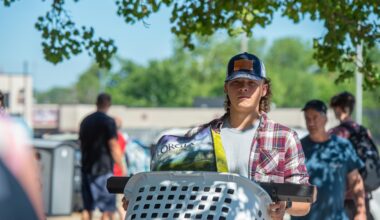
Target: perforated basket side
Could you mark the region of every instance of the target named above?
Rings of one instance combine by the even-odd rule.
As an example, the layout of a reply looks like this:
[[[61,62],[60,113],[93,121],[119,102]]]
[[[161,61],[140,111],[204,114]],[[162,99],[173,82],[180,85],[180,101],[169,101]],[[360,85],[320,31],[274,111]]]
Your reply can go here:
[[[155,172],[153,173],[142,173],[135,176],[129,181],[125,189],[125,195],[130,201],[126,219],[222,219],[256,219],[265,220],[269,219],[265,210],[267,206],[271,201],[269,195],[260,187],[256,184],[244,178],[230,174],[223,174],[204,172],[195,172],[191,173],[177,172]]]

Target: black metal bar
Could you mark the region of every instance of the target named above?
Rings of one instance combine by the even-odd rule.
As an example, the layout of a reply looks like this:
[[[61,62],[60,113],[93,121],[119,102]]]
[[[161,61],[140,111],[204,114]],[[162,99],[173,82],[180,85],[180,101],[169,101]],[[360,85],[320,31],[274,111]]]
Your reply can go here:
[[[304,202],[311,203],[315,202],[316,198],[317,191],[315,186],[311,185],[304,185],[288,183],[258,183],[271,197],[273,201],[281,201]],[[128,181],[131,177],[110,177],[107,181],[107,188],[110,193],[118,194],[122,194],[126,185]]]
[[[316,187],[312,185],[306,185],[287,183],[259,183],[259,184],[271,197],[273,201],[282,201],[303,202],[312,203],[316,201],[316,197],[317,191]]]
[[[107,182],[107,186],[106,186],[109,193],[118,194],[123,194],[124,192],[125,185],[126,185],[128,181],[131,177],[118,177],[115,176],[108,178]]]

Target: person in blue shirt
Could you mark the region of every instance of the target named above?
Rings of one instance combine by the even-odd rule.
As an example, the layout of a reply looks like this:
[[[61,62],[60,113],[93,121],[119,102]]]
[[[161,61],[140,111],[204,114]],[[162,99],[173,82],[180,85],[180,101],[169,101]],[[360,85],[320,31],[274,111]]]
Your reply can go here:
[[[349,220],[344,208],[344,201],[346,189],[353,195],[356,206],[356,213],[355,220],[366,220],[366,213],[363,181],[358,171],[364,164],[357,156],[351,144],[348,140],[327,133],[325,126],[327,122],[327,108],[323,101],[317,100],[312,100],[307,102],[303,109],[307,128],[309,135],[303,138],[301,142],[305,155],[307,168],[310,178],[310,184],[317,186],[318,192],[316,201],[312,206],[308,215],[300,217],[292,217],[292,220]]]

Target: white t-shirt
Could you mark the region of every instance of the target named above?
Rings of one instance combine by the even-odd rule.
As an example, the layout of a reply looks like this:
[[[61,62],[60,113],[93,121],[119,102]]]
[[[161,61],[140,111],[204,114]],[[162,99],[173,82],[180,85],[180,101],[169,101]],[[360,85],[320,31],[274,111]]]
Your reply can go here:
[[[248,178],[249,160],[253,138],[256,131],[258,127],[260,120],[256,120],[256,122],[250,127],[243,130],[239,130],[231,127],[230,123],[226,118],[221,129],[221,136],[222,144],[224,148],[226,155],[229,173],[235,173]]]

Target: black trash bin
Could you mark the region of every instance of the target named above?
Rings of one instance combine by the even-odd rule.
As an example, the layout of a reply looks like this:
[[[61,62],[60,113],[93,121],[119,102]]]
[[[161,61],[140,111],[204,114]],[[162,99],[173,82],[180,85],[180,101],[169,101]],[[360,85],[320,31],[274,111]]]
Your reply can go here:
[[[43,194],[45,215],[70,215],[73,210],[74,175],[75,157],[75,152],[78,147],[75,142],[69,141],[58,141],[39,139],[34,139],[33,144],[36,150],[36,154],[39,161]]]

